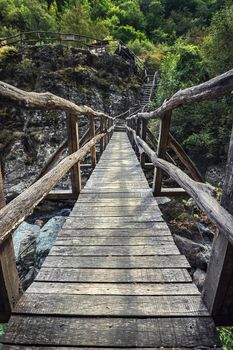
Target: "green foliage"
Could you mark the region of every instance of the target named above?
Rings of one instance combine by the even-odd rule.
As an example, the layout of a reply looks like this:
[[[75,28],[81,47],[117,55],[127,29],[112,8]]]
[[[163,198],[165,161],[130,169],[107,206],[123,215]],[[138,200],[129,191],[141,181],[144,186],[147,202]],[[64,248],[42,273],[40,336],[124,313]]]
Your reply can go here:
[[[6,324],[1,324],[0,322],[0,342],[2,340],[6,329]]]
[[[185,88],[204,81],[207,76],[198,47],[190,44],[185,43],[183,40],[178,40],[174,46],[170,48],[165,50],[165,55],[162,61],[160,69],[161,71],[161,80],[157,92],[156,100],[158,105],[159,105],[166,99],[172,96],[177,90]]]
[[[219,332],[220,338],[223,344],[223,350],[232,350],[233,348],[233,327],[223,327],[219,329]]]
[[[1,61],[5,61],[5,60],[9,59],[17,54],[18,50],[16,47],[12,46],[2,46],[4,47],[0,47],[0,59]]]
[[[12,32],[29,31],[35,30],[54,31],[57,29],[56,18],[53,17],[48,11],[46,4],[35,0],[0,0],[0,17],[1,27],[0,32],[1,36],[8,34],[12,34]]]
[[[228,70],[232,69],[233,55],[233,6],[231,1],[229,6],[228,3],[224,8],[215,14],[211,23],[208,34],[204,41],[203,48],[203,53],[206,63],[210,70],[211,75],[216,75],[224,72]]]
[[[76,0],[74,6],[67,8],[64,13],[62,19],[61,23],[61,27],[64,32],[70,32],[78,34],[94,36],[98,38],[103,38],[109,34],[107,27],[104,22],[99,20],[93,21],[88,10],[86,6],[85,6],[78,0]]]

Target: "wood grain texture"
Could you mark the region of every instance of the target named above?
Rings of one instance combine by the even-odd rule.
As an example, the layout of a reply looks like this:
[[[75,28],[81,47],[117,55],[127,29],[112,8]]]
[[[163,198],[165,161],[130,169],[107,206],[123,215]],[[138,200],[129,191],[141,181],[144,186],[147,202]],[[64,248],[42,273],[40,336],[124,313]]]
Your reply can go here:
[[[172,236],[158,237],[145,237],[141,238],[137,237],[122,237],[118,238],[104,237],[99,238],[93,237],[83,237],[72,239],[64,239],[64,236],[62,237],[59,236],[56,241],[54,245],[59,246],[90,246],[88,245],[95,246],[115,246],[113,245],[122,246],[148,246],[160,245],[164,246],[173,244],[174,242]]]
[[[171,296],[130,296],[126,295],[122,296],[96,295],[78,295],[70,294],[68,298],[66,294],[31,294],[25,293],[16,306],[14,310],[14,314],[23,314],[50,315],[85,316],[100,316],[108,317],[112,316],[131,317],[150,317],[195,316],[208,316],[209,314],[201,299],[200,295],[196,296],[185,295],[179,296],[175,295]]]
[[[53,256],[49,255],[45,260],[42,268],[58,268],[58,270],[61,268],[96,268],[117,269],[115,268],[124,269],[139,269],[143,268],[154,269],[168,269],[191,268],[185,257],[181,255],[157,256],[133,256],[127,257],[123,256],[113,257],[112,256],[104,257],[94,256],[96,257],[61,256]],[[37,278],[39,278],[41,274],[41,270],[40,272]]]
[[[53,246],[50,252],[50,256],[100,256],[143,256],[166,255],[179,255],[180,253],[178,249],[175,244],[168,244],[165,246],[160,245],[158,246],[99,246]]]
[[[36,281],[74,282],[83,283],[91,282],[96,283],[161,283],[190,282],[191,278],[186,269],[155,269],[139,268],[141,269],[133,268],[132,269],[126,268],[90,268],[47,268],[43,267],[40,271],[36,278]]]
[[[151,318],[142,319],[128,318],[88,318],[84,317],[80,319],[77,318],[28,316],[12,316],[4,342],[9,343],[36,345],[66,346],[107,347],[153,347],[186,347],[190,348],[201,347],[221,347],[217,332],[212,320],[208,317],[164,318],[155,319]]]
[[[199,295],[199,292],[196,286],[192,283],[124,283],[75,283],[43,282],[36,282],[31,285],[27,290],[27,294],[33,293],[42,294],[61,294],[96,295],[142,295],[187,295]]]

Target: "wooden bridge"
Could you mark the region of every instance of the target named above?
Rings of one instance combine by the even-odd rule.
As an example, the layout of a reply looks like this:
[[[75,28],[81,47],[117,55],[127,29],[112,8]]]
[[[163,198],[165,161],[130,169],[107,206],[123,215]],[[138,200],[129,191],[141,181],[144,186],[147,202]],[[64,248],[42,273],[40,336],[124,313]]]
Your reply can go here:
[[[80,106],[48,93],[42,94],[25,92],[0,81],[0,101],[4,104],[12,104],[24,108],[66,110],[69,122],[68,141],[71,154],[50,170],[35,183],[0,211],[0,313],[2,322],[11,317],[2,346],[3,350],[64,348],[105,349],[220,349],[221,345],[214,324],[232,324],[232,263],[230,258],[233,240],[233,217],[227,210],[227,196],[231,196],[229,189],[233,164],[233,135],[230,146],[229,160],[222,205],[217,202],[213,195],[214,189],[210,186],[194,180],[175,166],[168,153],[168,144],[178,145],[169,132],[172,109],[182,104],[215,98],[233,91],[233,70],[212,80],[178,93],[157,110],[149,113],[141,113],[128,117],[125,131],[114,131],[115,119],[84,106]],[[72,168],[72,198],[79,197],[72,211],[34,282],[22,296],[20,284],[14,261],[11,232],[51,190],[55,184]],[[199,293],[188,273],[189,265],[185,257],[180,254],[164,221],[153,193],[157,196],[168,194],[169,190],[162,189],[162,171],[166,171],[196,202],[199,206],[219,228],[220,232],[215,241],[203,294]],[[157,155],[148,144],[153,140],[146,121],[155,117],[161,117],[161,129],[157,147]],[[91,151],[93,172],[85,187],[81,190],[80,161]],[[78,123],[77,114],[87,115],[90,121],[88,133],[89,141],[79,149]],[[154,186],[150,190],[140,165],[146,165],[147,156],[155,167]],[[194,178],[199,176],[195,167],[181,149],[178,154]],[[96,142],[100,142],[101,157],[97,165]],[[169,191],[177,194],[181,189]],[[140,153],[139,161],[134,152]]]

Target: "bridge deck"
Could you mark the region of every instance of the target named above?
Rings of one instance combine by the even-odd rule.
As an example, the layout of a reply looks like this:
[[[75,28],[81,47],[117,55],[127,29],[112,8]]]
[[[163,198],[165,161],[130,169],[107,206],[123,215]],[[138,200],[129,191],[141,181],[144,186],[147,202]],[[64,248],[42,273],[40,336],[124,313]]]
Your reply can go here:
[[[152,195],[137,159],[124,132],[115,132],[101,159],[86,185],[35,281],[20,300],[11,318],[2,349],[29,349],[82,348],[86,349],[137,348],[145,349],[162,347],[169,349],[205,347],[209,349],[220,346],[215,327],[187,270],[189,265],[185,257],[180,254],[162,217],[156,201]]]

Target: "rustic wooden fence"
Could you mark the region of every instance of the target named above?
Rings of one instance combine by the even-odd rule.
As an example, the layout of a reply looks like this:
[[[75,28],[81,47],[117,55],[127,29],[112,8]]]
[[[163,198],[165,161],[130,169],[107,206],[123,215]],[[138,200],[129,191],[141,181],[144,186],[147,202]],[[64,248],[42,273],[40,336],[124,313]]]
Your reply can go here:
[[[0,322],[7,321],[15,304],[18,300],[22,292],[21,290],[19,277],[17,272],[11,233],[13,229],[29,215],[40,201],[45,197],[55,199],[73,199],[77,198],[81,190],[81,179],[80,162],[90,151],[91,157],[91,165],[94,169],[97,161],[96,150],[96,144],[99,143],[100,153],[103,152],[111,137],[114,127],[114,118],[102,113],[97,112],[86,106],[78,106],[71,102],[49,93],[42,94],[38,93],[29,93],[13,87],[7,83],[0,82],[0,103],[29,109],[46,110],[50,109],[56,110],[66,111],[68,129],[67,131],[68,137],[62,144],[48,162],[40,174],[40,178],[25,191],[7,205],[5,205],[2,177],[0,173],[0,204],[2,209],[0,211]],[[69,172],[71,169],[71,174],[72,192],[68,193],[67,192],[51,193],[51,191],[63,176]],[[80,140],[79,136],[78,115],[82,114],[88,117],[89,121],[89,127]],[[70,154],[56,165],[54,165],[61,153],[61,149],[65,148],[67,145]],[[97,120],[99,125],[97,128]]]

